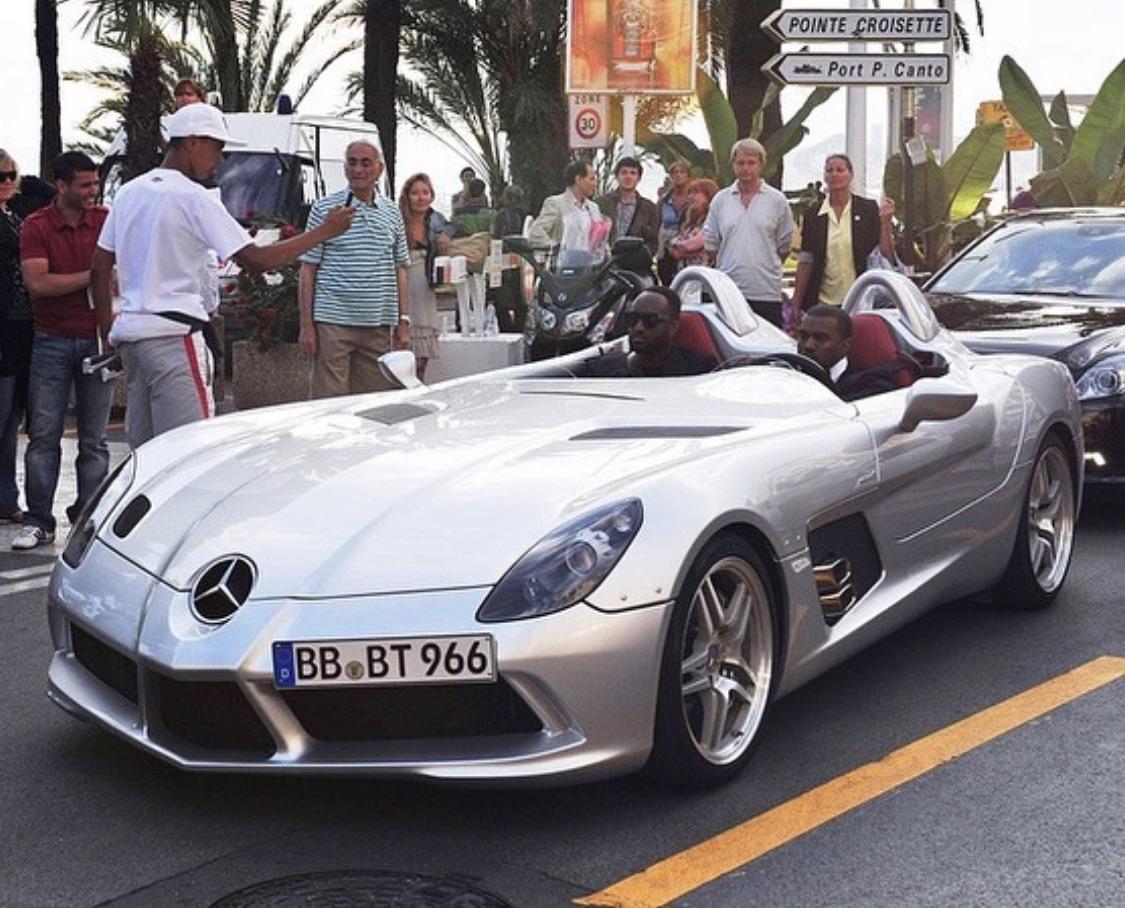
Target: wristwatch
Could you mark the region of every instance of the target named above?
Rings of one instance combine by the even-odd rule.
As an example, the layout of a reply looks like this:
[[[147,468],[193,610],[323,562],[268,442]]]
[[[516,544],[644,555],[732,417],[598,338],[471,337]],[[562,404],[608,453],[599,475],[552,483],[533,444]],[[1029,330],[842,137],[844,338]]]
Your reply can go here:
[[[400,314],[399,318],[399,322],[408,326],[412,324],[411,317],[407,314]]]

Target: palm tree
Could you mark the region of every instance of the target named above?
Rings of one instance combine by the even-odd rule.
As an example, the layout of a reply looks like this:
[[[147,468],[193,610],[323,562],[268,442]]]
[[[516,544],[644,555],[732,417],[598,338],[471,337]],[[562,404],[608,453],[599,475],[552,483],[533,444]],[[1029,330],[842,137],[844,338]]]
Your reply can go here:
[[[41,81],[41,128],[39,173],[45,177],[50,173],[51,164],[62,151],[61,128],[61,114],[58,63],[58,22],[56,0],[35,0],[36,45]]]
[[[397,146],[396,85],[402,13],[401,0],[367,0],[364,18],[364,62],[363,103],[364,119],[375,124],[379,131],[389,184],[393,188]]]

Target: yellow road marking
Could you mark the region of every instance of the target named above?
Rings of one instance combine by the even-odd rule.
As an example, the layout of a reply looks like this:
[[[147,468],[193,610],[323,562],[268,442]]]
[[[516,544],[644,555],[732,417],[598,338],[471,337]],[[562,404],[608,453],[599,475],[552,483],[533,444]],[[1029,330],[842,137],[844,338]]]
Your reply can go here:
[[[843,814],[1081,696],[1125,676],[1125,658],[1103,656],[894,751],[881,760],[860,767],[692,847],[667,858],[599,892],[575,900],[574,904],[604,908],[652,908],[663,905],[740,867]]]

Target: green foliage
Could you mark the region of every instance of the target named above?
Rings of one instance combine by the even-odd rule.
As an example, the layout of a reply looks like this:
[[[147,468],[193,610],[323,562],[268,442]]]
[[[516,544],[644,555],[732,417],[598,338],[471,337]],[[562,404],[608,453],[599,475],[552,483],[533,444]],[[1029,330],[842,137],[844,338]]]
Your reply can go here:
[[[1043,149],[1046,169],[1031,180],[1031,192],[1042,207],[1065,207],[1085,205],[1115,205],[1125,201],[1125,128],[1125,60],[1121,61],[1103,82],[1081,123],[1076,127],[1071,123],[1065,93],[1059,92],[1052,101],[1048,115],[1044,113],[1040,94],[1024,71],[1009,57],[1004,57],[1000,67],[1000,82],[1005,104],[1019,123]]]
[[[716,82],[706,71],[699,69],[696,80],[696,97],[707,127],[711,145],[710,149],[701,148],[682,134],[656,132],[640,126],[637,131],[638,142],[647,153],[657,157],[665,168],[679,157],[690,162],[694,176],[714,178],[721,186],[733,181],[729,160],[729,150],[739,137],[735,115],[729,101]],[[767,179],[777,172],[785,155],[799,144],[809,132],[804,123],[810,114],[833,94],[835,88],[817,88],[809,96],[800,109],[763,143],[767,153],[767,163],[762,176]],[[772,86],[764,96],[763,103],[754,116],[751,137],[760,137],[764,109],[777,98],[777,88]]]
[[[1004,151],[1004,132],[1000,123],[977,126],[958,146],[944,166],[937,162],[931,149],[927,149],[927,158],[924,163],[914,166],[914,221],[922,248],[913,252],[924,261],[927,270],[935,270],[948,256],[954,229],[963,234],[972,230],[966,222],[976,213],[984,196],[990,188],[1002,162]],[[888,159],[884,173],[884,193],[895,201],[897,210],[902,214],[906,213],[902,154],[895,154]]]

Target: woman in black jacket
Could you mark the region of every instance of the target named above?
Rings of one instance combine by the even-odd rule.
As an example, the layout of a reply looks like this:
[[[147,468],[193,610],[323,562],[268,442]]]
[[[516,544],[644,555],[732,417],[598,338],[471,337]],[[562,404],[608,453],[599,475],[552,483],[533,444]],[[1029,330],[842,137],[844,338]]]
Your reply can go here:
[[[824,176],[827,195],[819,210],[803,219],[801,231],[801,245],[793,299],[793,310],[795,314],[819,304],[840,305],[855,278],[867,269],[869,258],[877,247],[888,262],[894,262],[892,223],[895,209],[893,200],[885,199],[880,207],[876,201],[852,194],[853,165],[846,155],[834,154],[826,158]]]
[[[17,435],[26,404],[28,378],[33,337],[31,303],[23,282],[19,252],[21,219],[11,204],[16,196],[18,172],[15,162],[8,153],[0,149],[0,523],[17,523],[22,521],[16,477]]]

